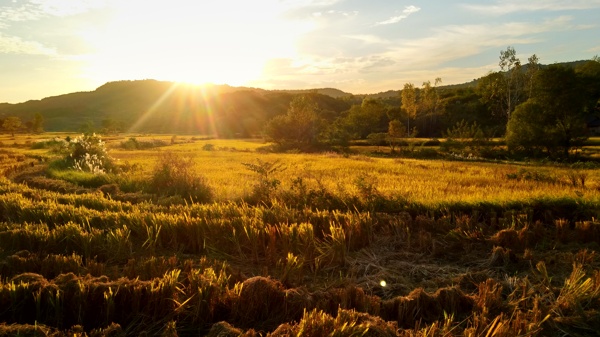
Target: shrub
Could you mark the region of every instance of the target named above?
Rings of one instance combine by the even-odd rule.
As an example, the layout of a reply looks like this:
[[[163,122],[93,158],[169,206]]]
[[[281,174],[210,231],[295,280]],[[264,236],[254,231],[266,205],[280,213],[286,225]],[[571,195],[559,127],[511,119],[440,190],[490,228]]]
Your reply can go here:
[[[258,174],[259,178],[253,189],[253,193],[250,199],[255,202],[268,202],[281,183],[281,181],[272,177],[277,171],[281,171],[285,169],[281,163],[278,160],[273,162],[267,162],[257,159],[256,164],[252,163],[242,163],[247,169]]]
[[[149,149],[159,147],[168,146],[167,142],[163,141],[164,140],[155,139],[144,141],[137,140],[134,136],[125,141],[121,142],[120,145],[123,148],[129,150],[136,150]]]
[[[209,143],[202,145],[202,149],[205,151],[211,151],[215,150],[215,146],[213,144]]]
[[[154,169],[151,180],[150,185],[152,192],[163,195],[178,195],[184,198],[188,198],[193,201],[202,202],[207,202],[212,201],[213,193],[204,176],[199,175],[193,170],[194,164],[192,158],[185,158],[172,152],[164,152],[159,158],[158,162]]]
[[[84,135],[77,137],[69,142],[69,155],[64,159],[69,167],[79,171],[90,172],[96,174],[100,174],[110,172],[115,168],[114,161],[109,155],[104,143],[99,136],[93,134],[89,135]]]

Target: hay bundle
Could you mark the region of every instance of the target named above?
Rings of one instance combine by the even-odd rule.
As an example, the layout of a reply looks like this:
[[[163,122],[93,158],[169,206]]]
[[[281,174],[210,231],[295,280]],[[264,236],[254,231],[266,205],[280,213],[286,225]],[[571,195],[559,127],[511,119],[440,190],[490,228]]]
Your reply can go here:
[[[409,328],[414,327],[418,321],[423,321],[427,323],[437,320],[443,314],[441,305],[435,298],[428,294],[421,288],[417,288],[411,292],[408,296],[395,298],[398,302],[397,322],[399,327]]]
[[[493,314],[500,314],[500,310],[503,306],[502,292],[503,288],[502,285],[497,282],[493,279],[488,279],[488,280],[479,284],[478,289],[478,295],[476,295],[474,299],[476,307],[480,311],[489,310],[487,311]]]
[[[460,315],[469,313],[473,310],[474,302],[472,298],[466,295],[459,289],[454,287],[448,288],[442,288],[437,290],[434,296],[442,308],[444,312],[449,313],[456,314]]]
[[[241,291],[238,300],[233,302],[232,315],[237,325],[244,328],[272,329],[282,323],[286,315],[285,300],[285,292],[282,284],[274,279],[257,276],[249,279],[243,282]]]
[[[513,250],[517,250],[522,249],[522,243],[519,236],[519,232],[513,229],[503,229],[495,234],[490,240],[496,245],[504,248],[508,248]]]
[[[314,301],[313,297],[308,290],[304,286],[299,288],[289,289],[285,291],[285,297],[286,319],[287,321],[292,320],[298,320],[302,318],[304,311],[314,308]]]
[[[487,263],[489,267],[503,267],[509,265],[510,263],[514,263],[518,262],[518,258],[511,249],[507,249],[502,247],[495,246],[492,250],[490,257]]]
[[[349,285],[345,288],[340,288],[329,291],[333,296],[333,300],[341,309],[353,309],[357,311],[371,313],[369,314],[378,315],[380,310],[380,298],[376,296],[366,295],[363,289],[354,285]]]
[[[227,322],[221,321],[213,324],[207,336],[210,337],[236,337],[242,335],[242,330],[236,328]]]
[[[578,238],[580,242],[595,242],[600,243],[600,222],[586,221],[576,222],[575,227]]]

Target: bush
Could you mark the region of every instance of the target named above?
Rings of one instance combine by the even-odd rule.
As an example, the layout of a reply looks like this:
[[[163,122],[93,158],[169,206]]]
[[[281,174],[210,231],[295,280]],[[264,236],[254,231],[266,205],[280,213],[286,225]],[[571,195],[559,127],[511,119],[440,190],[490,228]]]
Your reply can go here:
[[[178,195],[184,198],[187,198],[192,201],[203,202],[208,202],[212,200],[213,196],[212,190],[203,176],[197,174],[193,169],[194,165],[192,158],[185,158],[172,152],[164,152],[159,158],[158,162],[154,169],[150,184],[150,188],[152,192],[162,195]]]
[[[93,134],[89,135],[83,135],[69,141],[69,154],[65,159],[67,166],[76,170],[86,172],[90,172],[96,174],[101,174],[113,171],[115,167],[114,161],[109,155],[104,143],[99,136]]]
[[[138,141],[135,137],[131,137],[126,141],[120,143],[121,148],[129,150],[136,150],[149,149],[159,147],[163,147],[169,145],[165,141],[154,139],[147,141]]]
[[[247,169],[258,174],[258,182],[254,185],[252,194],[250,197],[250,201],[255,203],[262,202],[269,202],[274,193],[282,182],[279,180],[272,177],[276,172],[284,170],[283,164],[280,164],[278,160],[273,162],[268,162],[257,159],[256,164],[252,163],[242,163]]]

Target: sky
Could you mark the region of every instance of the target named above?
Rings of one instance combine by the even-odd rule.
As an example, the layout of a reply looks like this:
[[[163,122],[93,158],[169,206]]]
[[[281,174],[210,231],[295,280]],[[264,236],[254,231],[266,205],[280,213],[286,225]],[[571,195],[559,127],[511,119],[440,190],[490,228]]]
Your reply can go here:
[[[535,53],[543,64],[589,59],[600,53],[600,0],[489,0],[483,1],[411,0],[142,0],[0,0],[0,102],[15,103],[78,91],[91,91],[109,81],[152,79],[200,84],[208,83],[258,87],[268,89],[301,89],[333,87],[356,95],[401,89],[405,83],[422,84],[440,77],[444,84],[464,83],[498,70],[499,53],[511,45],[523,63]]]

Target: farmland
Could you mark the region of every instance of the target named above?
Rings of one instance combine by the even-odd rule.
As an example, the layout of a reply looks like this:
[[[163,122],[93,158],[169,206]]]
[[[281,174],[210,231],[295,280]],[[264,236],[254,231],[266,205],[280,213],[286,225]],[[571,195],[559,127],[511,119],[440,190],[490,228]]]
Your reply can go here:
[[[201,335],[343,336],[349,335],[398,336],[527,336],[589,335],[600,330],[600,172],[593,163],[572,164],[476,161],[462,158],[429,160],[371,156],[358,150],[350,153],[269,153],[258,140],[221,140],[179,136],[134,135],[105,137],[106,145],[120,170],[114,174],[95,174],[73,170],[55,163],[65,155],[61,150],[63,134],[2,137],[0,191],[0,335],[42,336]],[[198,184],[193,191],[154,187],[160,164],[166,162],[181,169],[183,177]]]

